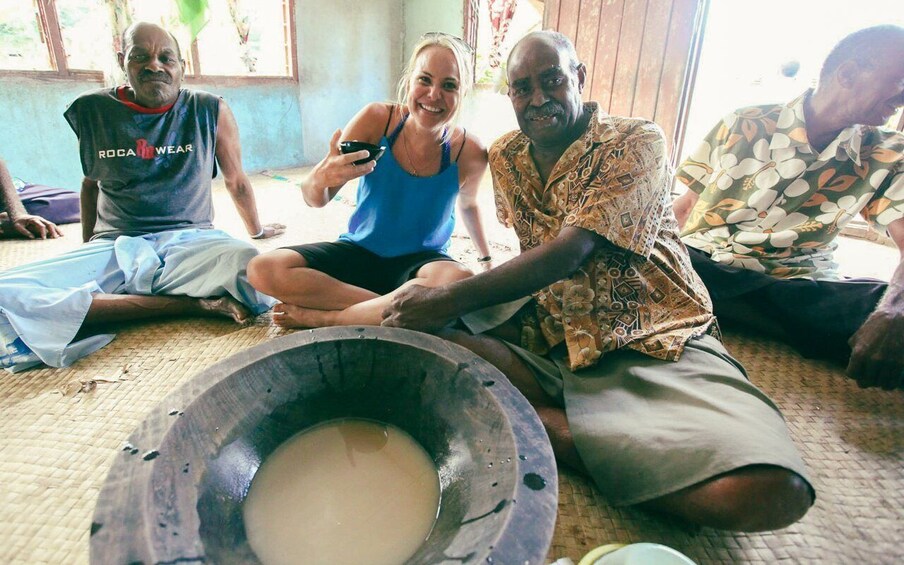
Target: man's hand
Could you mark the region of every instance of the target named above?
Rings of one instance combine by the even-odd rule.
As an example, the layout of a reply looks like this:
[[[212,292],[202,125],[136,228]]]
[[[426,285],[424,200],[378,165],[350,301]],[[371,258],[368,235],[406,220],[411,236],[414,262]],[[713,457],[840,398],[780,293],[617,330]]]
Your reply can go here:
[[[399,327],[431,333],[443,328],[453,321],[456,317],[443,314],[443,301],[437,297],[439,290],[418,285],[411,285],[399,291],[393,298],[391,304],[382,312],[383,320],[381,325],[387,327]]]
[[[40,216],[27,214],[23,214],[18,216],[10,221],[9,225],[10,231],[18,235],[31,239],[39,238],[41,239],[63,237],[62,233],[56,225]],[[3,231],[6,231],[7,227],[5,225]]]
[[[256,236],[252,236],[252,239],[267,239],[279,236],[285,232],[286,226],[280,223],[269,223],[262,226],[262,231],[260,235]]]
[[[865,388],[878,386],[886,390],[892,390],[902,386],[904,373],[904,315],[879,308],[871,315],[849,341],[852,351],[851,357],[846,371],[847,375],[857,381],[860,387]]]

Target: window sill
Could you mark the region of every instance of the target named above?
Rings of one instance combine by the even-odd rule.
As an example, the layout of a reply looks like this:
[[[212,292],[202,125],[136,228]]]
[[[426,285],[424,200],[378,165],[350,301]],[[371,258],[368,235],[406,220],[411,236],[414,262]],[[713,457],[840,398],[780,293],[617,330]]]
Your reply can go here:
[[[17,70],[0,69],[0,80],[5,79],[25,78],[43,81],[92,81],[103,82],[103,73],[99,71],[69,71],[65,72],[53,71],[39,71]]]
[[[294,77],[262,76],[231,76],[203,75],[201,76],[186,76],[183,81],[184,85],[191,86],[198,85],[227,86],[282,84],[297,84],[298,80]],[[70,71],[63,73],[55,71],[33,71],[0,69],[0,81],[7,79],[28,79],[53,82],[62,81],[104,82],[104,74],[99,71]]]

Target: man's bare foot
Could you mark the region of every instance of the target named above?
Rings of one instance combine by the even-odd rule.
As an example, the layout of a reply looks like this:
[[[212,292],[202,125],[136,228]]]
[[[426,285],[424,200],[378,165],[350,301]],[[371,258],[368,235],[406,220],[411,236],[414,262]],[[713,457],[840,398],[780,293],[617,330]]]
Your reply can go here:
[[[305,308],[285,303],[279,303],[272,308],[272,318],[275,325],[285,328],[316,328],[337,325],[336,317],[337,311],[321,310]]]
[[[252,318],[251,312],[242,304],[230,296],[223,296],[221,297],[199,299],[198,304],[202,310],[209,313],[214,316],[223,316],[232,318],[238,324],[246,324],[250,322]]]

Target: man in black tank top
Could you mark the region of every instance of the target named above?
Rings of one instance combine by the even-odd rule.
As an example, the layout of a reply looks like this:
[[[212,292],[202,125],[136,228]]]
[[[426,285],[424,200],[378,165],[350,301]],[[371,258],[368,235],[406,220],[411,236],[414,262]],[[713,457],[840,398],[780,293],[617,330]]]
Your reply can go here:
[[[211,180],[219,165],[227,188],[251,238],[262,239],[282,234],[284,225],[260,223],[251,184],[241,165],[238,130],[233,115],[223,100],[207,93],[181,89],[184,67],[178,43],[171,34],[154,24],[135,23],[124,34],[119,61],[128,78],[128,85],[91,91],[74,100],[64,115],[78,137],[84,177],[82,184],[82,232],[86,245],[57,259],[0,272],[0,366],[20,370],[43,362],[61,368],[109,343],[113,335],[97,335],[73,342],[82,326],[124,320],[180,315],[227,316],[241,324],[272,307],[273,299],[256,292],[248,283],[244,272],[248,261],[258,253],[256,247],[212,228]]]

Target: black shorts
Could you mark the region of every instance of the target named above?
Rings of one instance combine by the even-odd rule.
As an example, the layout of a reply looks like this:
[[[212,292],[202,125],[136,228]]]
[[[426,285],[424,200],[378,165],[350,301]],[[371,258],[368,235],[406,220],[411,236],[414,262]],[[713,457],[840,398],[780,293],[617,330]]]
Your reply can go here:
[[[310,267],[341,281],[383,295],[389,293],[416,276],[417,272],[423,265],[437,261],[455,261],[446,254],[436,251],[426,251],[389,258],[381,257],[354,243],[340,240],[335,242],[324,242],[285,247],[298,253],[304,257]]]

